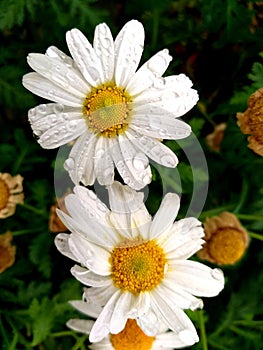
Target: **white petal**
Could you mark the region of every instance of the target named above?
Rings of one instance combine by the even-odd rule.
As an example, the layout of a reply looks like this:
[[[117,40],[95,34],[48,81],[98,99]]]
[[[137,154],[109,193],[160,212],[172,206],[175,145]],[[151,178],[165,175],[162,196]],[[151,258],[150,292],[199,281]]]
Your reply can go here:
[[[191,80],[183,74],[179,74],[179,75],[156,79],[154,86],[144,91],[134,99],[134,105],[135,110],[139,107],[147,106],[152,110],[156,109],[160,111],[165,111],[173,114],[175,118],[182,116],[195,106],[199,99],[197,91],[191,88],[192,84]]]
[[[115,53],[116,57],[115,70],[115,80],[117,85],[120,86],[125,87],[131,78],[134,74],[138,66],[143,51],[144,39],[144,29],[141,23],[135,20],[131,20],[124,26],[117,36],[115,42]]]
[[[95,302],[92,303],[80,300],[72,300],[68,302],[78,311],[82,313],[91,317],[97,318],[99,314],[102,310],[103,306]]]
[[[123,292],[120,296],[116,303],[115,308],[112,315],[110,327],[110,333],[113,334],[117,334],[122,331],[125,327],[128,317],[128,313],[130,309],[132,302],[133,298],[131,293],[129,292]]]
[[[98,287],[104,287],[108,286],[112,284],[112,281],[110,277],[101,276],[90,271],[78,265],[74,265],[70,270],[72,274],[76,279],[82,283],[87,286]]]
[[[73,260],[76,260],[76,258],[72,253],[69,247],[68,240],[70,235],[69,234],[61,233],[55,237],[55,243],[56,247],[60,252],[61,253],[69,258]]]
[[[97,136],[94,134],[90,134],[88,129],[76,142],[73,146],[68,158],[65,162],[64,167],[68,172],[74,184],[78,184],[82,181],[85,186],[89,185],[93,185],[95,180],[94,165],[94,151],[97,140]]]
[[[222,271],[218,269],[212,269],[205,265],[195,261],[186,260],[182,260],[178,261],[175,261],[168,265],[174,270],[169,274],[169,278],[171,278],[175,283],[186,291],[196,296],[212,297],[218,295],[220,291],[224,288],[224,276]]]
[[[163,109],[163,114],[158,115],[154,115],[154,112],[149,114],[149,108],[147,105],[145,108],[145,114],[136,114],[132,119],[130,125],[134,130],[142,135],[146,135],[150,137],[156,138],[167,139],[173,139],[175,140],[184,138],[190,135],[191,131],[191,127],[187,124],[181,120],[175,119],[164,114],[165,112]]]
[[[74,140],[82,134],[84,133],[86,128],[85,121],[81,119],[66,121],[59,121],[53,126],[48,129],[41,134],[41,129],[33,129],[34,133],[39,137],[38,142],[43,148],[50,149],[56,148],[62,145],[66,144],[71,141]],[[40,123],[37,123],[36,128],[37,128]],[[50,119],[48,116],[46,120]]]
[[[86,288],[84,288],[83,299],[84,300],[86,305],[89,305],[85,308],[88,310],[88,308],[93,310],[94,314],[93,317],[97,318],[100,312],[96,314],[96,313],[99,309],[101,312],[103,308],[106,304],[111,296],[117,291],[119,291],[120,290],[116,288],[113,283],[109,286],[105,287],[92,288],[94,287]],[[86,313],[91,315],[90,310]]]
[[[118,290],[113,294],[104,307],[102,311],[98,317],[90,333],[90,337],[89,338],[90,342],[97,342],[101,340],[107,335],[109,334],[110,330],[110,324],[113,312],[115,308],[116,303],[118,300],[121,294],[121,290]]]
[[[166,70],[172,58],[169,54],[168,50],[164,49],[153,56],[145,63],[141,67],[130,80],[127,85],[126,88],[132,96],[140,94],[142,91],[146,90],[156,82],[163,74]],[[137,96],[136,99],[137,101]]]
[[[95,148],[94,157],[94,169],[96,177],[100,185],[106,186],[112,184],[114,179],[114,164],[112,159],[110,155],[110,152],[108,144],[108,139],[104,137],[99,137]]]
[[[169,350],[170,349],[183,348],[189,345],[186,339],[186,343],[185,341],[185,337],[180,336],[182,337],[180,338],[176,333],[172,332],[168,332],[161,334],[157,335],[154,343],[153,350],[161,349],[165,349]]]
[[[119,142],[113,139],[109,139],[109,142],[111,154],[113,160],[119,173],[123,179],[126,184],[135,189],[138,190],[146,186],[151,180],[151,171],[148,162],[143,154],[138,152],[136,148],[129,142],[127,138],[120,134],[119,138]],[[136,169],[136,164],[138,164],[138,169]]]
[[[164,166],[173,168],[177,166],[178,160],[176,156],[168,147],[163,144],[158,140],[145,136],[139,134],[130,127],[129,131],[125,131],[127,136],[134,145],[136,147],[143,152],[150,158],[156,162]]]
[[[152,294],[153,305],[157,309],[164,319],[168,327],[172,330],[177,334],[178,334],[179,338],[183,338],[189,346],[193,344],[199,340],[199,339],[194,326],[191,321],[181,308],[176,305],[173,300],[168,299],[165,295],[162,295],[156,288]],[[186,336],[185,338],[186,333],[188,336],[186,340]]]
[[[110,81],[113,79],[114,69],[114,62],[115,58],[114,53],[114,43],[111,32],[108,26],[104,23],[97,25],[95,29],[95,30],[93,46],[96,53],[101,62],[102,67],[103,71],[103,77],[105,82]]]
[[[139,236],[145,239],[149,239],[149,229],[151,222],[151,217],[148,212],[143,202],[144,196],[142,192],[137,192],[129,187],[121,185],[119,182],[115,182],[110,186],[108,188],[110,206],[112,211],[110,214],[110,220],[115,227],[119,230],[128,238],[134,238]],[[125,234],[126,230],[128,230],[128,234]]]
[[[163,199],[159,208],[153,219],[153,220],[150,231],[150,235],[151,239],[157,238],[158,237],[169,229],[173,223],[177,215],[180,205],[180,199],[178,195],[173,193],[167,193]]]
[[[89,91],[90,91],[90,87],[85,81],[80,74],[70,67],[67,66],[64,62],[57,58],[50,57],[46,55],[35,53],[29,54],[27,59],[28,63],[32,69],[58,86],[81,99],[84,99]]]
[[[181,308],[182,309],[188,309],[195,310],[203,307],[203,302],[202,300],[195,297],[181,288],[177,286],[174,282],[169,280],[169,272],[168,272],[165,277],[165,278],[158,287],[159,293],[162,293],[167,299],[174,300],[175,304]]]
[[[63,104],[67,106],[78,107],[82,107],[83,103],[83,98],[80,98],[65,90],[61,88],[52,82],[37,73],[33,72],[27,74],[23,76],[23,86],[33,93],[39,96],[52,101]]]
[[[93,86],[97,86],[103,82],[103,72],[102,68],[101,63],[97,55],[92,46],[82,32],[77,29],[72,29],[66,33],[66,39],[70,52],[76,63],[76,64],[89,84]]]
[[[96,274],[103,276],[107,276],[111,274],[111,266],[109,262],[109,258],[110,256],[109,252],[101,247],[94,244],[89,243],[87,239],[80,235],[81,234],[71,233],[69,240],[69,246],[72,253],[78,258],[80,263],[85,266],[89,269]]]
[[[74,194],[69,194],[65,200],[66,207],[72,218],[72,219],[64,215],[62,218],[62,220],[66,218],[67,222],[71,222],[75,229],[91,242],[111,250],[116,243],[116,234],[115,232],[106,220],[105,217],[108,211],[104,204],[97,198],[95,196],[93,203],[91,199],[86,203]],[[96,195],[89,193],[93,191],[89,191],[88,195]]]
[[[94,324],[94,321],[88,320],[75,319],[71,319],[66,323],[67,327],[68,327],[73,330],[79,332],[86,334],[89,334]]]

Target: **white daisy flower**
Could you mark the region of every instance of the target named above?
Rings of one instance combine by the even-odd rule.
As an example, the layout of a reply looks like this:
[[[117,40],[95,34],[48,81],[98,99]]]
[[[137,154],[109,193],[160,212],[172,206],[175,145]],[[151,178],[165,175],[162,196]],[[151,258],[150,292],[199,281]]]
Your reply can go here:
[[[78,262],[71,270],[73,276],[85,285],[91,287],[85,289],[80,310],[92,316],[92,309],[96,311],[99,315],[90,333],[90,342],[98,342],[110,333],[117,334],[124,329],[127,319],[136,319],[138,325],[146,335],[155,336],[159,332],[160,324],[164,324],[186,343],[193,343],[199,340],[194,326],[183,310],[201,308],[203,304],[200,296],[209,297],[217,295],[222,289],[224,285],[224,279],[222,271],[218,269],[212,269],[198,262],[186,260],[202,247],[204,233],[200,222],[194,218],[187,218],[174,222],[176,216],[179,209],[179,197],[175,194],[169,193],[165,196],[157,213],[152,220],[143,202],[143,193],[137,192],[115,181],[108,189],[109,196],[110,210],[102,203],[92,191],[80,186],[76,186],[73,193],[66,197],[65,202],[69,215],[58,210],[59,217],[72,233],[68,234],[59,234],[55,240],[56,245],[60,252]]]
[[[23,85],[32,92],[55,103],[42,104],[29,111],[29,120],[40,145],[44,148],[52,149],[76,140],[64,166],[75,184],[92,185],[96,178],[101,185],[112,184],[114,177],[114,164],[126,184],[136,189],[142,188],[151,181],[151,171],[148,157],[160,164],[169,167],[176,167],[178,160],[174,153],[162,143],[160,139],[179,139],[187,137],[191,131],[190,127],[178,118],[190,110],[198,102],[198,95],[189,78],[182,74],[161,78],[172,58],[166,49],[157,53],[137,70],[143,50],[144,40],[144,28],[140,22],[133,20],[125,25],[114,40],[108,27],[104,22],[95,28],[93,47],[79,29],[73,29],[67,32],[66,37],[68,47],[73,59],[53,46],[49,47],[45,54],[31,53],[28,57],[28,63],[34,71],[23,76]]]
[[[158,334],[151,336],[146,335],[137,324],[136,320],[132,319],[128,319],[124,329],[120,333],[107,335],[104,339],[99,342],[91,344],[89,348],[93,350],[160,350],[164,349],[168,350],[172,350],[176,348],[182,348],[193,345],[193,341],[191,344],[187,343],[172,331],[168,331],[167,327],[163,325],[162,326]],[[88,320],[72,319],[67,322],[68,327],[75,331],[89,334],[95,322]]]

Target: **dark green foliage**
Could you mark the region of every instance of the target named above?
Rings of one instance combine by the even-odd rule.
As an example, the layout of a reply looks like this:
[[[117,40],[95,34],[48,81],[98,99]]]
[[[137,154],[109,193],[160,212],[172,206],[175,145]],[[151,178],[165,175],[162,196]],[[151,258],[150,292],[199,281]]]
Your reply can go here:
[[[15,264],[0,275],[0,350],[85,350],[89,344],[87,337],[69,330],[65,325],[68,319],[80,316],[69,304],[68,300],[81,299],[82,287],[70,274],[70,268],[74,263],[57,252],[54,243],[55,234],[49,231],[49,213],[56,196],[54,188],[54,165],[62,169],[63,160],[56,158],[56,151],[42,150],[34,138],[27,118],[28,109],[44,101],[24,89],[21,83],[22,76],[31,70],[25,61],[29,52],[44,52],[48,46],[53,45],[68,53],[65,41],[65,31],[75,27],[81,29],[92,42],[94,29],[98,23],[106,21],[115,36],[124,23],[133,18],[142,21],[146,34],[143,62],[160,49],[168,48],[173,58],[166,74],[186,73],[191,79],[200,96],[200,103],[182,118],[191,125],[194,136],[180,142],[164,141],[177,155],[180,161],[177,169],[169,169],[153,164],[153,178],[146,203],[152,215],[157,211],[164,193],[171,191],[182,193],[182,205],[179,214],[180,219],[186,214],[194,191],[198,200],[209,181],[208,195],[200,219],[219,214],[227,210],[235,213],[250,233],[251,242],[244,258],[236,266],[223,268],[226,278],[225,290],[216,298],[204,298],[204,313],[186,311],[196,326],[202,341],[191,348],[195,350],[206,350],[205,342],[210,350],[261,350],[263,342],[263,308],[262,304],[263,266],[263,159],[248,148],[247,135],[242,134],[237,124],[236,113],[245,111],[249,96],[263,86],[262,19],[263,7],[260,1],[232,0],[157,0],[114,1],[88,0],[0,0],[0,171],[24,176],[25,205],[18,205],[15,215],[6,219],[0,219],[0,235],[10,229],[14,235],[13,242],[17,249]],[[206,144],[206,138],[221,121],[227,124],[219,153],[212,151]],[[200,155],[195,143],[195,138],[203,151],[208,169],[197,161]],[[205,325],[206,337],[200,329]]]

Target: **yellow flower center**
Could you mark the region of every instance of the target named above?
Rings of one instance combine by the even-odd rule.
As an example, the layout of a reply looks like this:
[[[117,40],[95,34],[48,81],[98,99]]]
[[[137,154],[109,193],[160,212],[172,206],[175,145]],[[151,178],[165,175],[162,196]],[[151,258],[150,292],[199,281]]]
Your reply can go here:
[[[156,337],[151,337],[144,334],[142,330],[138,326],[136,321],[132,319],[128,319],[125,327],[123,331],[117,334],[110,334],[110,338],[112,345],[115,350],[148,350],[152,349],[152,345]]]
[[[112,268],[112,276],[115,286],[125,291],[128,291],[136,295],[142,292],[151,290],[160,283],[164,276],[165,260],[165,255],[162,248],[158,246],[154,240],[145,242],[141,239],[137,239],[132,241],[130,240],[125,241],[117,247],[115,247],[111,254],[110,261]]]
[[[228,227],[224,228],[218,230],[212,237],[208,244],[208,249],[211,256],[218,264],[233,264],[241,258],[245,251],[246,247],[246,243],[243,237],[243,233],[233,228]]]
[[[9,190],[7,184],[1,178],[0,181],[0,210],[4,209],[6,206],[8,202],[9,198]]]
[[[131,103],[132,101],[130,95],[122,88],[118,87],[112,83],[108,83],[96,88],[93,88],[86,98],[83,108],[83,113],[89,128],[92,132],[98,133],[102,136],[107,137],[114,137],[122,133],[127,129],[131,115]]]

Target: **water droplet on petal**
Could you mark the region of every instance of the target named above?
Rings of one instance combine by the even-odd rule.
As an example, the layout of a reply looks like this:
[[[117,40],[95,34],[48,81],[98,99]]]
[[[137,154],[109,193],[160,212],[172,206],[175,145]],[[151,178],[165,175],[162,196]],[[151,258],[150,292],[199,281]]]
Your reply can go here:
[[[173,157],[169,155],[165,155],[161,157],[161,164],[162,164],[169,167],[169,166],[172,167],[176,166],[177,163]]]
[[[217,268],[213,269],[212,268],[211,273],[212,277],[217,280],[222,280],[224,278],[222,270],[221,270]]]
[[[92,191],[91,190],[87,192],[88,195],[91,199],[96,200],[97,198],[96,194]]]
[[[142,181],[145,185],[150,183],[151,181],[151,176],[148,174],[144,176],[142,180]]]
[[[65,170],[69,171],[73,170],[75,166],[75,162],[72,158],[68,158],[64,163],[64,166]]]
[[[142,153],[138,153],[134,158],[132,162],[135,169],[140,170],[145,170],[147,168],[148,164],[148,160],[146,156]]]

